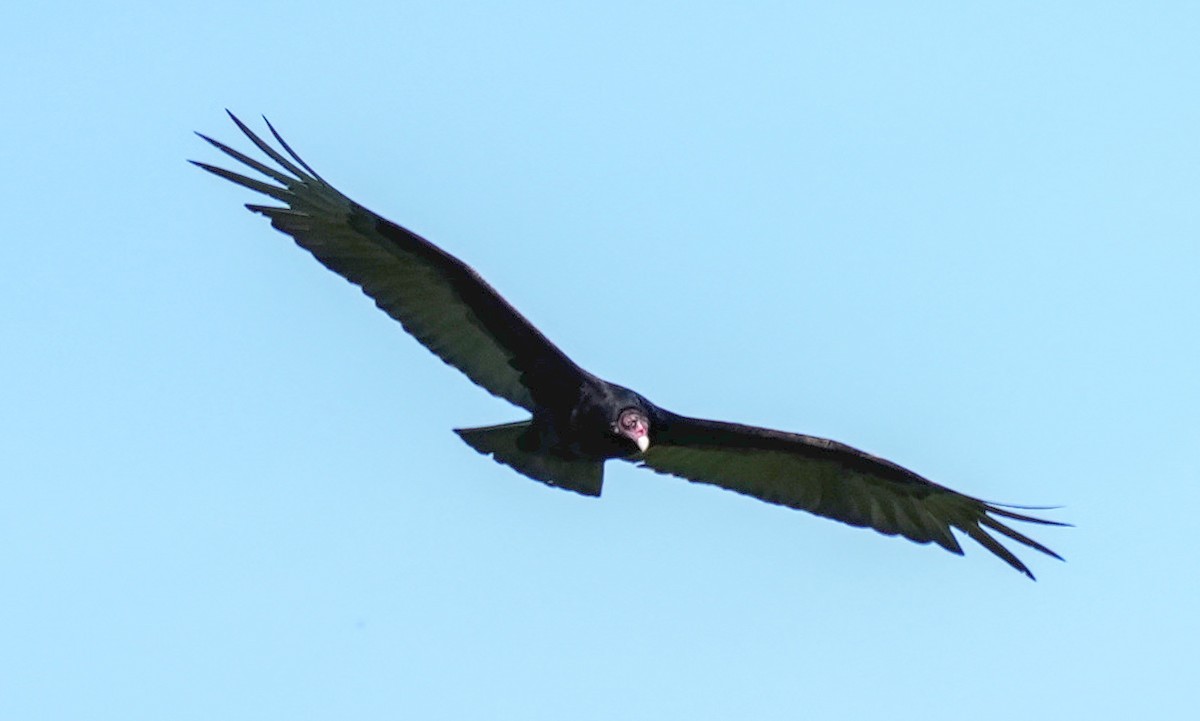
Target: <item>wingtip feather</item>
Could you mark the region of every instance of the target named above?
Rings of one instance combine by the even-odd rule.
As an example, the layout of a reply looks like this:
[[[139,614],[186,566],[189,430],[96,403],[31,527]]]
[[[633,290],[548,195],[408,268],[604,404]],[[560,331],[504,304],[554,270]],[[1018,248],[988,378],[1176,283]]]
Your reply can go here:
[[[1022,573],[1031,579],[1036,581],[1036,577],[1024,563],[1013,553],[975,523],[971,523],[958,526],[970,537],[989,551],[1003,560],[1014,569]]]
[[[1064,560],[1061,556],[1042,544],[1008,526],[985,514],[979,518],[980,523],[1011,539],[1059,560]]]
[[[1073,524],[1041,518],[1008,510],[1015,508],[1023,510],[1056,510],[1062,506],[1020,506],[1009,504],[1001,504],[985,502],[988,511],[993,514],[1024,522],[1050,526],[1073,527]]]
[[[267,117],[263,114],[262,118],[264,122],[273,136],[283,149],[302,167],[314,178],[324,183],[324,179],[319,176],[291,147],[274,127]]]
[[[250,129],[247,125],[231,112],[227,110],[228,115],[242,133],[264,153],[302,181],[306,180],[312,177],[265,141]]]

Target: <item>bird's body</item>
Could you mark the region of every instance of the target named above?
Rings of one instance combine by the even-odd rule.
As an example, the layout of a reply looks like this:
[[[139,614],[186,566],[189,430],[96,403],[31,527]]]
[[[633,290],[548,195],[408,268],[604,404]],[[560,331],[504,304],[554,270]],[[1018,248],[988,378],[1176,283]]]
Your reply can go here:
[[[195,163],[208,171],[284,203],[283,207],[248,204],[327,267],[355,284],[426,347],[489,392],[531,412],[527,421],[455,431],[474,449],[536,480],[587,495],[601,495],[604,462],[615,458],[697,482],[713,484],[764,500],[923,543],[932,542],[961,555],[952,527],[962,531],[1026,575],[1033,575],[989,530],[1057,558],[1051,550],[1002,523],[997,517],[1049,525],[1061,525],[967,496],[934,483],[898,465],[837,442],[810,436],[678,415],[653,404],[638,393],[589,374],[557,348],[470,267],[418,235],[352,202],[313,172],[271,128],[287,156],[270,146],[231,115],[244,134],[280,168],[271,167],[202,134],[216,148],[275,182],[265,182],[204,163]]]

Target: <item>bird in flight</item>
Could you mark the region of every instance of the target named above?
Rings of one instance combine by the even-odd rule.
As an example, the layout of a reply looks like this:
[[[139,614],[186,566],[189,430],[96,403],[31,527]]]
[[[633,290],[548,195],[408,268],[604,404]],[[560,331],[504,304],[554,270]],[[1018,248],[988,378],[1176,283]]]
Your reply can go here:
[[[889,461],[832,440],[740,424],[681,416],[654,404],[635,391],[596,377],[570,359],[469,266],[415,233],[372,212],[340,193],[310,168],[266,121],[279,149],[266,142],[230,112],[232,121],[275,166],[255,159],[201,133],[197,135],[222,152],[267,179],[261,180],[199,161],[190,161],[207,171],[277,201],[280,205],[247,204],[329,269],[353,283],[424,346],[487,391],[530,412],[528,420],[454,431],[473,449],[539,482],[590,496],[601,494],[604,463],[614,458],[695,482],[710,484],[766,501],[924,544],[932,542],[960,556],[963,550],[951,529],[959,530],[1032,580],[1032,572],[994,533],[1061,560],[1047,547],[1007,525],[1012,521],[1061,526],[1065,524],[1020,513],[1031,508],[991,503],[951,490]]]

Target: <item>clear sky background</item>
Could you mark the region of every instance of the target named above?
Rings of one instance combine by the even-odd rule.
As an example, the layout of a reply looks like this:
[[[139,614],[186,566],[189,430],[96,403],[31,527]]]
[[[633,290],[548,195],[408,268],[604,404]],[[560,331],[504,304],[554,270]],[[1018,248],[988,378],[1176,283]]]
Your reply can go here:
[[[0,11],[0,187],[4,221],[0,292],[0,718],[117,720],[434,719],[1183,718],[1194,712],[1200,621],[1195,508],[1200,504],[1200,338],[1200,6],[1195,3],[936,3],[438,2],[11,3]],[[248,150],[223,108],[255,121],[264,112],[317,170],[355,199],[461,255],[582,365],[675,411],[832,437],[894,460],[948,486],[994,501],[1065,506],[1049,515],[1077,526],[1032,530],[1068,562],[1022,553],[1040,579],[1034,584],[970,543],[965,558],[614,463],[599,501],[543,487],[475,454],[449,430],[521,417],[435,359],[359,293],[239,206],[256,198],[183,162],[220,158],[190,132],[197,129]]]

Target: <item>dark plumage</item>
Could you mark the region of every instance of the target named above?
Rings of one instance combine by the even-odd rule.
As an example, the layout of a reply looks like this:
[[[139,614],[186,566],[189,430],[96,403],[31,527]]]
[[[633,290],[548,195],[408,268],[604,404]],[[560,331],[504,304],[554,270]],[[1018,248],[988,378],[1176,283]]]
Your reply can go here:
[[[456,431],[472,448],[536,480],[590,496],[600,496],[604,461],[615,458],[693,481],[716,485],[767,501],[923,543],[933,542],[957,554],[963,553],[951,529],[958,529],[1032,579],[1030,569],[991,534],[998,534],[1057,558],[1048,548],[1007,526],[1001,519],[1063,526],[955,492],[892,463],[840,443],[816,437],[678,415],[657,406],[629,389],[604,381],[580,368],[509,304],[470,267],[414,233],[358,205],[322,180],[267,123],[284,153],[270,146],[230,113],[238,128],[279,167],[272,167],[201,134],[211,145],[274,182],[265,182],[201,162],[191,161],[209,172],[279,201],[283,206],[247,204],[331,270],[355,284],[427,348],[489,392],[531,412],[529,421]]]

